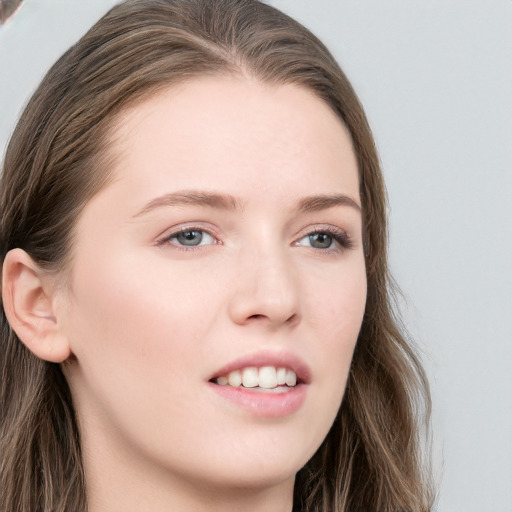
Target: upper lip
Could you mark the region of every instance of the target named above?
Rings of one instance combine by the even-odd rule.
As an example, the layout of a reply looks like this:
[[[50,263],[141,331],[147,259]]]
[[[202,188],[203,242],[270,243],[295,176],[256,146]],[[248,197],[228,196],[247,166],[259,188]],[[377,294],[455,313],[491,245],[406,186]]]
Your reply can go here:
[[[284,367],[295,372],[297,378],[297,382],[307,384],[311,383],[311,370],[309,366],[306,362],[296,355],[288,352],[277,352],[265,351],[243,356],[233,360],[215,372],[209,380],[212,381],[221,376],[226,375],[233,371],[242,369],[246,367],[257,367],[272,366],[277,368]]]

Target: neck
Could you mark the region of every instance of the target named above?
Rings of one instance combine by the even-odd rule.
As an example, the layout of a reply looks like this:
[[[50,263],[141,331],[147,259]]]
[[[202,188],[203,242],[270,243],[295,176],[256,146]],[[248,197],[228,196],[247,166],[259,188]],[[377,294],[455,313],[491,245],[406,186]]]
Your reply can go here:
[[[172,470],[159,463],[148,463],[147,459],[127,450],[117,449],[115,440],[111,438],[106,443],[94,443],[93,450],[87,435],[83,447],[83,460],[87,486],[88,512],[138,512],[142,511],[162,512],[291,512],[293,505],[294,476],[288,477],[275,477],[261,478],[257,481],[253,478],[242,479],[234,473],[230,479],[226,478],[226,473],[212,469],[205,471],[202,477]]]
[[[99,482],[97,478],[88,478],[88,512],[139,512],[144,509],[153,512],[172,512],[176,511],[193,512],[291,512],[293,505],[293,481],[280,483],[271,487],[253,488],[243,488],[207,485],[200,482],[181,481],[173,476],[168,477],[165,482],[159,482],[142,475],[137,476],[133,475],[127,480],[124,474],[108,475]]]

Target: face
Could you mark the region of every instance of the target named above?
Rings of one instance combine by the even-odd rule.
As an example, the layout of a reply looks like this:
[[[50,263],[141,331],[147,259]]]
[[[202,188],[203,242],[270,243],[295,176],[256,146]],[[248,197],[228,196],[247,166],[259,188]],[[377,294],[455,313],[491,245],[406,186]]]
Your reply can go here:
[[[166,91],[127,111],[116,127],[113,148],[118,156],[113,180],[87,204],[77,224],[69,286],[61,300],[60,322],[74,355],[66,370],[81,423],[86,471],[95,474],[103,468],[126,476],[139,471],[148,479],[231,487],[293,485],[294,476],[323,442],[340,405],[365,306],[366,289],[357,165],[348,132],[329,107],[307,90],[291,85],[271,86],[243,79],[205,78]]]

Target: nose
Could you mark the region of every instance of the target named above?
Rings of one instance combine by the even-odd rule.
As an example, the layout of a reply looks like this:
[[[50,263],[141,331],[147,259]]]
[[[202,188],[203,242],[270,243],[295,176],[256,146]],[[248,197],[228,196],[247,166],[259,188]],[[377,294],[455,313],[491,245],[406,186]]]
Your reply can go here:
[[[239,266],[237,274],[234,279],[233,293],[230,299],[229,308],[229,313],[233,322],[239,325],[245,325],[251,323],[261,323],[273,328],[285,325],[294,326],[300,319],[299,300],[300,296],[299,279],[285,250],[272,253],[254,254],[249,258],[244,258],[244,264]]]

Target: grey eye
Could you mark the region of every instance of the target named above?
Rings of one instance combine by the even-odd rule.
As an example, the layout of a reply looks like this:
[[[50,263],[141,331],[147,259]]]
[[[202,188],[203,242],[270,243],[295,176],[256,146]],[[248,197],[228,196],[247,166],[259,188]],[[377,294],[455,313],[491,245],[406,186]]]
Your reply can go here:
[[[187,229],[180,232],[169,238],[169,240],[176,245],[191,247],[203,245],[210,245],[215,244],[215,238],[210,234],[202,230],[194,229]]]
[[[316,232],[318,233],[313,233],[304,238],[309,238],[309,245],[314,248],[321,249],[326,249],[330,248],[333,242],[332,236],[327,233],[323,232]]]
[[[176,239],[179,244],[187,246],[195,246],[200,245],[203,239],[203,232],[198,230],[189,230],[178,233],[176,236]]]

